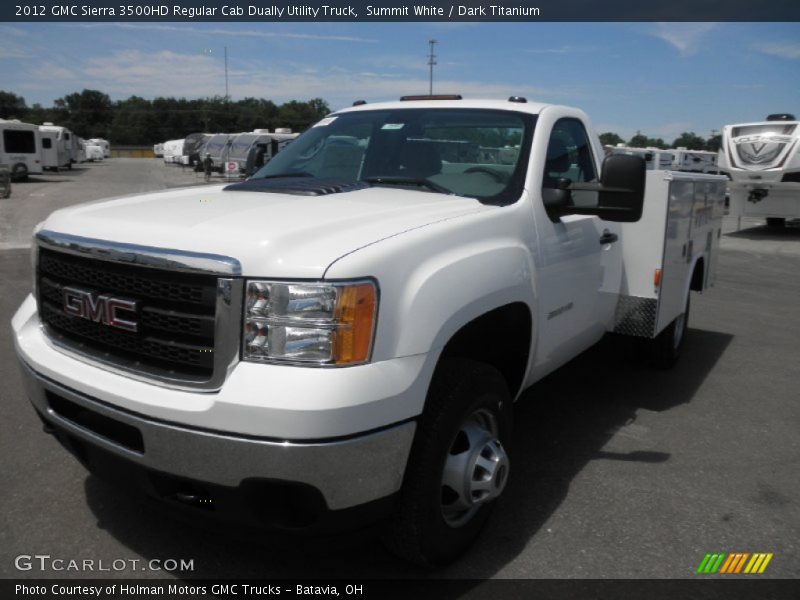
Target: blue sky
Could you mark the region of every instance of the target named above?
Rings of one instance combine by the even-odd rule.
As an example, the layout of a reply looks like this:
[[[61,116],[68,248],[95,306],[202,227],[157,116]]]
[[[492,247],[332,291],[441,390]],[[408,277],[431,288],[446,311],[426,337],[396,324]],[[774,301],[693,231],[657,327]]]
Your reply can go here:
[[[149,98],[161,95],[193,97],[224,94],[223,46],[228,46],[230,94],[235,99],[251,95],[275,100],[325,98],[334,110],[361,98],[371,101],[394,99],[403,94],[427,92],[427,39],[438,39],[435,92],[497,98],[520,95],[536,100],[578,106],[586,110],[600,131],[615,131],[627,138],[638,131],[670,141],[687,129],[704,136],[726,124],[761,119],[769,112],[800,112],[800,23],[396,23],[218,23],[58,23],[0,24],[0,87],[48,107],[55,98],[86,88],[100,89],[116,100],[135,94]]]

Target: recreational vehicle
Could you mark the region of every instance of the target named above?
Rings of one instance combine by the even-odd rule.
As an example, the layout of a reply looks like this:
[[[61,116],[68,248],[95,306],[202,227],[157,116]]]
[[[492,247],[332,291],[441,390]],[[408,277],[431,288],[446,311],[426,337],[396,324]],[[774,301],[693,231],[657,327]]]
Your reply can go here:
[[[783,227],[788,219],[800,219],[800,122],[791,114],[782,113],[767,116],[767,121],[728,125],[723,128],[722,143],[719,153],[719,164],[721,169],[729,174],[730,214],[740,218],[744,216],[765,218],[768,226]]]
[[[56,134],[55,142],[58,159],[58,166],[65,166],[70,169],[72,164],[76,160],[77,149],[73,153],[74,142],[72,132],[68,129],[61,126],[57,126],[49,122],[47,122],[38,128],[42,132],[52,132]]]
[[[207,133],[190,133],[184,140],[183,153],[180,163],[191,166],[195,166],[201,162],[200,152],[212,135]]]
[[[43,173],[40,136],[38,126],[14,120],[6,120],[0,119],[0,164],[9,165],[11,180],[26,180],[29,174],[39,174]]]
[[[103,158],[108,158],[110,155],[110,143],[106,140],[102,138],[94,138],[87,140],[87,143],[96,145],[101,147],[103,154]]]

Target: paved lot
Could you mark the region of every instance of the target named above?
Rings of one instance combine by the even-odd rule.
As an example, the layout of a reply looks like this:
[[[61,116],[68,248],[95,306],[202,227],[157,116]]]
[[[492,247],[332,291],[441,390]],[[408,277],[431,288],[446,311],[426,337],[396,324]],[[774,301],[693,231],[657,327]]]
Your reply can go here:
[[[161,159],[134,159],[116,158],[101,162],[76,165],[71,169],[31,176],[27,182],[12,183],[12,195],[8,200],[0,200],[0,250],[29,246],[31,232],[35,225],[55,210],[80,202],[182,186],[205,184],[203,175],[177,165],[165,165]],[[215,181],[223,181],[217,177]]]
[[[773,233],[749,220],[739,232],[727,221],[716,287],[704,296],[694,295],[685,357],[673,371],[660,373],[636,362],[616,340],[607,340],[527,391],[516,411],[513,477],[500,508],[474,549],[455,565],[430,575],[397,562],[369,535],[291,543],[269,536],[259,540],[242,540],[172,519],[151,505],[127,497],[88,474],[42,430],[21,389],[7,323],[28,290],[31,278],[27,250],[0,250],[0,406],[4,407],[0,428],[0,576],[42,576],[40,572],[17,573],[12,565],[15,555],[40,553],[62,558],[125,559],[194,559],[196,577],[342,577],[577,578],[691,578],[705,552],[773,552],[775,556],[764,576],[800,578],[800,397],[797,384],[800,379],[800,228]],[[98,182],[103,194],[186,183],[194,177],[155,163],[109,162],[63,178]],[[0,223],[34,224],[47,210],[76,201],[88,189],[95,198],[101,191],[64,182],[57,184],[33,183],[31,189],[50,195],[23,197],[24,183],[15,187],[13,211],[0,201]],[[133,571],[132,576],[160,575]]]

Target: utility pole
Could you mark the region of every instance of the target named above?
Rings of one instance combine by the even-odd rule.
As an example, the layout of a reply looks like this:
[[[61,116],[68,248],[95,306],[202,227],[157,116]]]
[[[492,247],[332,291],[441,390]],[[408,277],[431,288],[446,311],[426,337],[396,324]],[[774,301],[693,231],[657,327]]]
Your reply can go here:
[[[228,59],[227,46],[224,46],[224,54],[225,76],[225,97],[226,101],[229,101],[229,96],[228,73]]]
[[[430,48],[428,61],[429,69],[429,95],[433,95],[433,67],[437,64],[436,60],[436,56],[434,53],[434,45],[438,43],[438,41],[434,39],[430,39],[429,42]]]

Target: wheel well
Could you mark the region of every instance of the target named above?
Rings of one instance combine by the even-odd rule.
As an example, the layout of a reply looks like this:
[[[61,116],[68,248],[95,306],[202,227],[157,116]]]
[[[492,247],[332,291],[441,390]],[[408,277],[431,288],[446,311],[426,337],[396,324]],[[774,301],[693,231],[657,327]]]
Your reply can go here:
[[[530,310],[526,304],[519,302],[506,305],[492,310],[469,322],[453,335],[443,349],[440,360],[447,358],[467,358],[491,365],[501,373],[507,383],[510,395],[514,397],[521,387],[527,365],[530,349],[532,320]]]
[[[703,291],[704,287],[704,258],[700,257],[695,265],[690,285],[690,289],[693,291]]]

